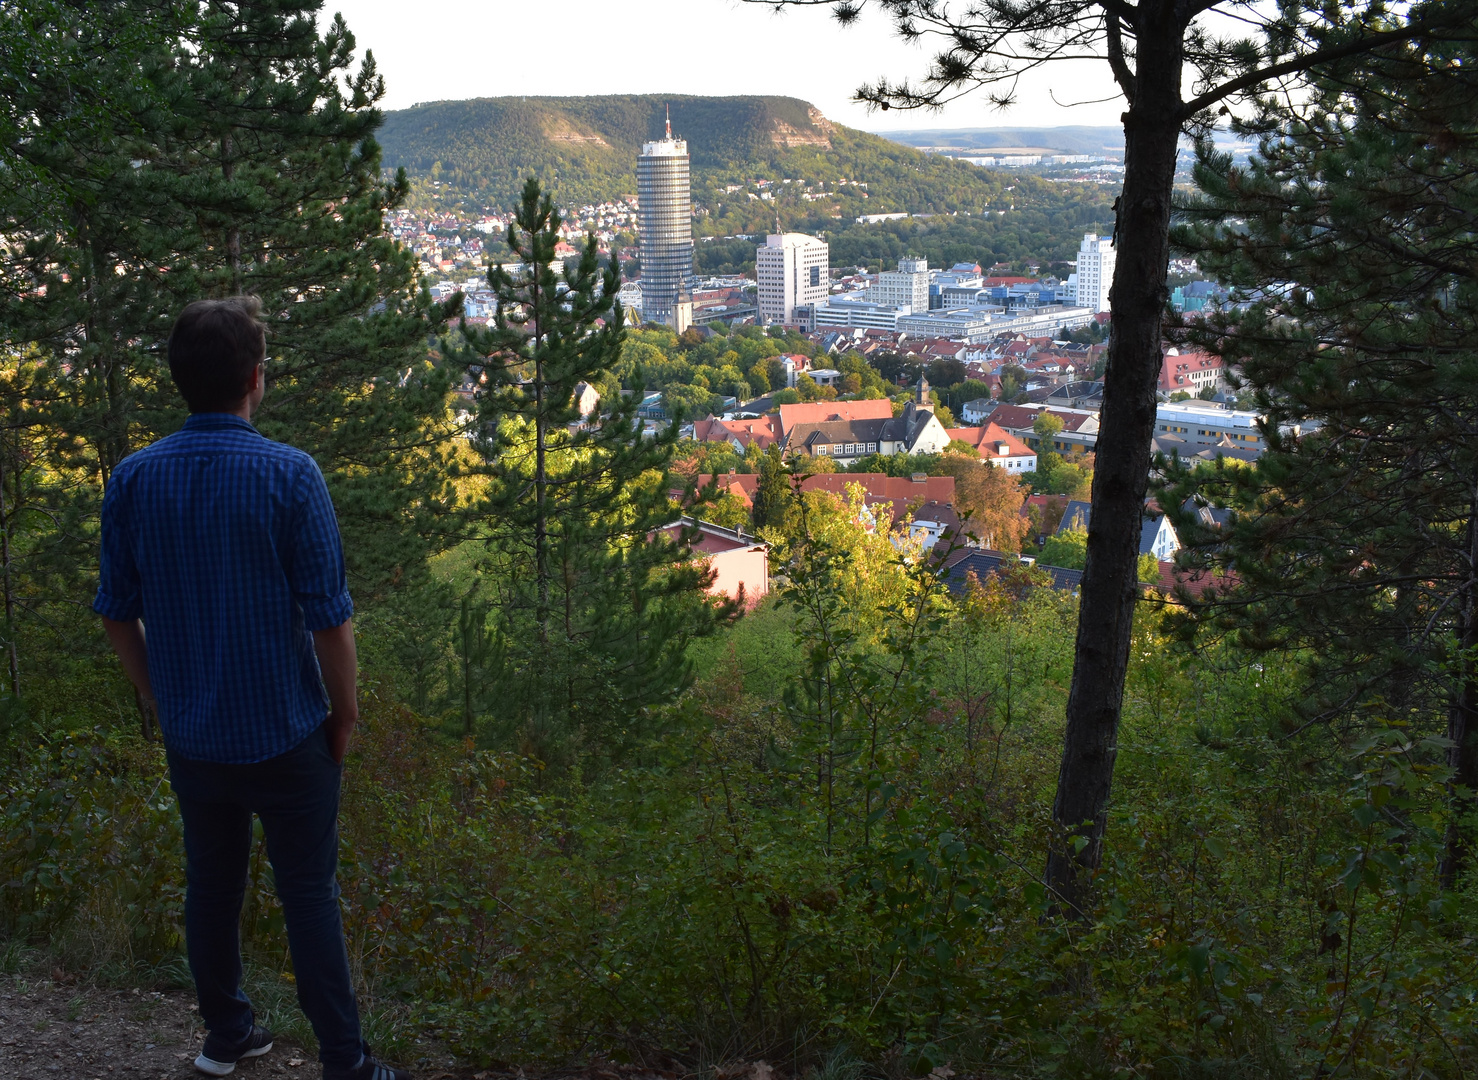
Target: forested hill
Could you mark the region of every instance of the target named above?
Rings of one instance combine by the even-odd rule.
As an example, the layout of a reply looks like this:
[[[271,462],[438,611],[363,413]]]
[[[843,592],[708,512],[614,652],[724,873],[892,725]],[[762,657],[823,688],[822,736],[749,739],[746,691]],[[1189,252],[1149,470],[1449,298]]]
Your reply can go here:
[[[1096,203],[1099,196],[937,157],[830,121],[806,101],[784,97],[589,96],[588,97],[504,97],[430,103],[388,113],[380,135],[386,166],[404,165],[416,179],[441,181],[445,189],[489,206],[511,207],[527,175],[538,176],[566,207],[635,193],[635,164],[642,142],[663,136],[665,109],[670,107],[674,135],[687,140],[693,164],[693,193],[702,234],[727,234],[773,229],[777,209],[787,228],[804,228],[864,214],[888,212],[980,214],[1026,204],[1059,207],[1083,198]],[[756,180],[771,180],[774,200],[754,199]]]

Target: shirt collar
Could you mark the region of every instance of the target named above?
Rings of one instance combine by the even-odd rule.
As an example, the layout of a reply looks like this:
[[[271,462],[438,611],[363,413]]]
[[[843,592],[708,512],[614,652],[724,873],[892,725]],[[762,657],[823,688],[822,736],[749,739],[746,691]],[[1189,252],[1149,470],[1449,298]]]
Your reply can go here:
[[[184,425],[184,430],[215,430],[231,428],[237,428],[259,434],[251,423],[234,414],[228,413],[212,412],[190,414]]]

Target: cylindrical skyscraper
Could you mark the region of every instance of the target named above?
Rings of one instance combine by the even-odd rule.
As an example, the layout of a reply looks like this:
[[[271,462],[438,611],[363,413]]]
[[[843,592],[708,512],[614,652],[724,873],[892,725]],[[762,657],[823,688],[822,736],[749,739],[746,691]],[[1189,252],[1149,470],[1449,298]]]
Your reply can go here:
[[[664,139],[643,144],[637,165],[637,175],[643,320],[673,324],[679,294],[690,294],[693,260],[691,220],[690,169],[686,141],[672,139],[669,121]]]

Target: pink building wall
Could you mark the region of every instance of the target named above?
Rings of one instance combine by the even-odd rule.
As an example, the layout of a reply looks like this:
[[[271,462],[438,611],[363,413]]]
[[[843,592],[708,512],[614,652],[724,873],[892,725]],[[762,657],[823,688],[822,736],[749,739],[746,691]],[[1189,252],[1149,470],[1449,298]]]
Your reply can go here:
[[[707,555],[708,564],[715,572],[716,576],[708,591],[712,595],[738,596],[742,584],[746,608],[752,609],[769,590],[767,550],[762,546],[755,545]]]

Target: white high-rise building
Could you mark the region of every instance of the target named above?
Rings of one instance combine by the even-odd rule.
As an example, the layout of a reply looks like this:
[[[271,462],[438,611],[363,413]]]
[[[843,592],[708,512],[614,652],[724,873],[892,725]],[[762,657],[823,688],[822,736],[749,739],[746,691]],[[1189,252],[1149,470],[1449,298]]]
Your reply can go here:
[[[1109,239],[1090,233],[1085,235],[1079,249],[1075,285],[1075,306],[1088,308],[1096,313],[1109,310],[1109,293],[1115,268],[1116,253]]]
[[[897,272],[883,272],[878,275],[877,281],[868,291],[868,300],[874,303],[901,308],[906,307],[912,312],[927,311],[929,306],[930,275],[926,259],[906,258],[900,260]]]
[[[829,245],[825,242],[803,233],[769,234],[765,244],[756,247],[756,273],[758,288],[758,308],[761,319],[767,323],[796,323],[796,307],[825,303],[829,289]]]
[[[693,274],[693,246],[691,227],[690,164],[686,142],[672,137],[669,115],[664,139],[643,143],[637,162],[639,245],[642,268],[641,278],[644,321],[673,325],[678,320],[681,294],[690,291]]]

